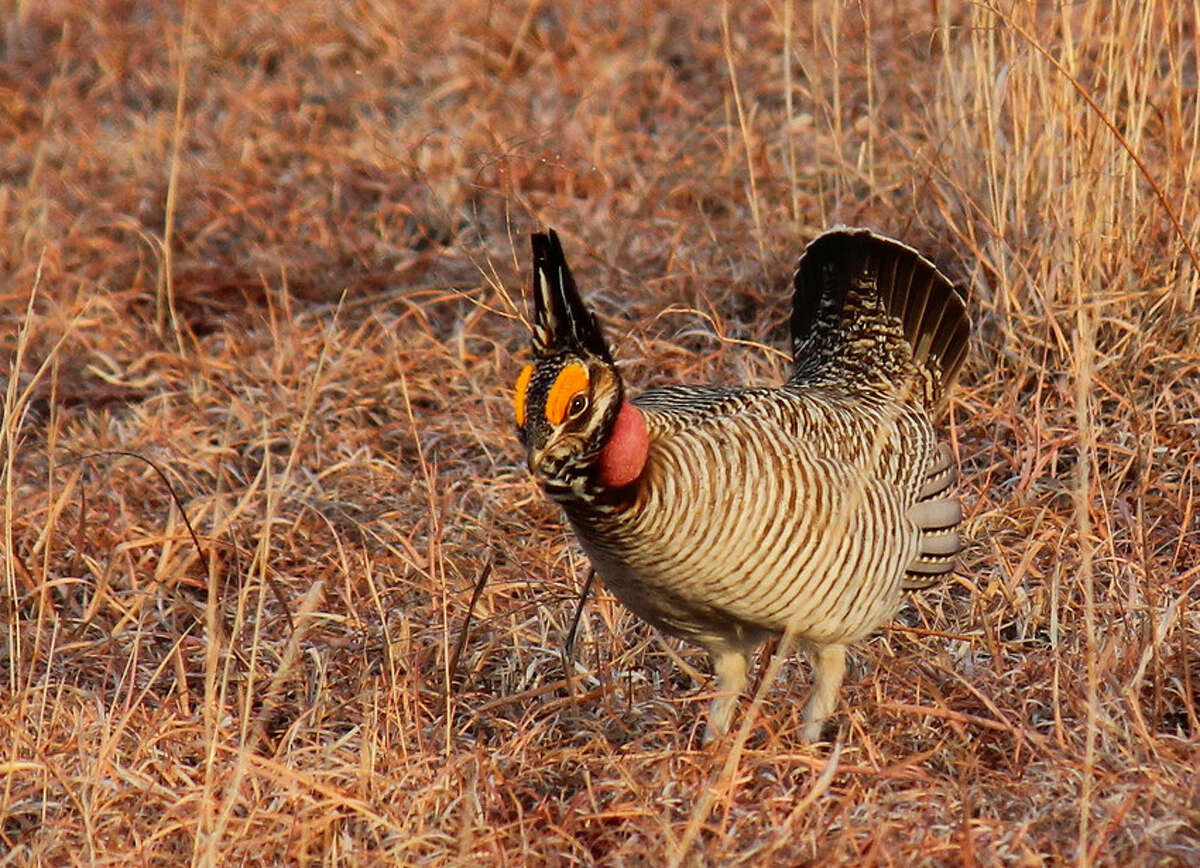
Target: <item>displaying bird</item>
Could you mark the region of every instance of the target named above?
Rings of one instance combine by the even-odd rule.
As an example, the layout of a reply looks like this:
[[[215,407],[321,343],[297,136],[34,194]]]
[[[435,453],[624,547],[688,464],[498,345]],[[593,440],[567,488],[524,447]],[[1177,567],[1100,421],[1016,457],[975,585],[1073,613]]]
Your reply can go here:
[[[792,373],[782,386],[760,387],[673,385],[629,397],[600,328],[578,292],[555,232],[532,234],[532,361],[517,378],[513,409],[530,470],[550,498],[559,504],[598,575],[621,602],[650,625],[708,649],[718,686],[705,736],[726,733],[756,647],[771,634],[790,632],[810,655],[815,673],[802,736],[815,741],[837,702],[848,644],[861,640],[896,613],[905,590],[928,587],[952,571],[958,551],[961,511],[951,489],[956,473],[952,452],[935,437],[933,420],[966,355],[970,328],[964,300],[933,264],[907,245],[864,229],[836,228],[816,237],[803,252],[793,278]]]

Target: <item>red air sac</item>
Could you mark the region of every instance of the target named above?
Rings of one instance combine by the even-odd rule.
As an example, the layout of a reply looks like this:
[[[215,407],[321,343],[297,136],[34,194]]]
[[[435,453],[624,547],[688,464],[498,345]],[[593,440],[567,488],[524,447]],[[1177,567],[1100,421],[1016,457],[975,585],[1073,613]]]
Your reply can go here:
[[[600,456],[600,481],[607,487],[622,488],[636,481],[641,474],[646,462],[648,451],[648,435],[643,414],[627,400],[621,406],[611,435]]]

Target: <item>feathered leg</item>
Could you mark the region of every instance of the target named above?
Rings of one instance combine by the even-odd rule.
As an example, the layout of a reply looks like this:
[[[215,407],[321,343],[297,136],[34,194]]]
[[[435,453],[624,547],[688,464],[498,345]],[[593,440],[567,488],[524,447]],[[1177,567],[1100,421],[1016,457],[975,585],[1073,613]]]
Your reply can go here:
[[[709,718],[704,737],[705,744],[711,741],[715,738],[728,732],[735,706],[746,684],[749,664],[749,653],[744,650],[728,647],[710,650],[717,682],[718,695],[712,701]]]
[[[846,646],[841,644],[830,644],[814,647],[811,653],[814,671],[814,684],[811,696],[804,710],[804,717],[806,724],[803,730],[803,738],[811,743],[820,739],[823,724],[835,709],[839,690],[845,671]]]

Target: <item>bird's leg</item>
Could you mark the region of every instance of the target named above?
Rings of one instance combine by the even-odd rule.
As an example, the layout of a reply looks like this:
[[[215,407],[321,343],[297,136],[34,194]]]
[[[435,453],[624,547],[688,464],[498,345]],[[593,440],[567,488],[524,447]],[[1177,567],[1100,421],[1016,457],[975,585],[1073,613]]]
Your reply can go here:
[[[718,695],[713,699],[710,709],[710,714],[704,738],[706,744],[715,738],[728,732],[734,708],[746,683],[749,660],[749,654],[746,650],[733,647],[722,647],[710,650],[716,675]]]
[[[804,711],[805,726],[803,730],[803,738],[809,742],[819,741],[823,723],[836,708],[838,692],[844,676],[846,665],[846,646],[842,644],[830,644],[813,647],[811,654],[814,672],[814,683],[812,693]]]

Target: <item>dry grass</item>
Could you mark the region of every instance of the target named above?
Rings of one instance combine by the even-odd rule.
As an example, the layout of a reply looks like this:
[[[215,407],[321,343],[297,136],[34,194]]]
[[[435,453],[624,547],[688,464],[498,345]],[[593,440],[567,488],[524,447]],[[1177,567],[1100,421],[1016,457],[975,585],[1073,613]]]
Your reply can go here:
[[[1,434],[0,863],[753,863],[1194,863],[1200,859],[1200,372],[1198,6],[1189,2],[767,4],[697,15],[693,3],[613,3],[594,10],[533,3],[190,3],[8,3],[0,43],[2,358],[7,362]],[[744,342],[784,345],[789,265],[807,238],[833,222],[875,225],[925,248],[968,287],[978,335],[946,429],[961,459],[970,549],[953,583],[917,596],[895,626],[860,648],[839,709],[845,737],[836,755],[800,744],[805,664],[787,659],[741,744],[699,746],[708,682],[701,654],[648,631],[603,592],[586,609],[570,685],[561,649],[586,564],[522,467],[507,401],[527,340],[520,316],[528,230],[550,223],[564,233],[581,285],[606,319],[633,383],[779,380],[787,362]],[[452,688],[448,662],[478,581],[487,572]]]

